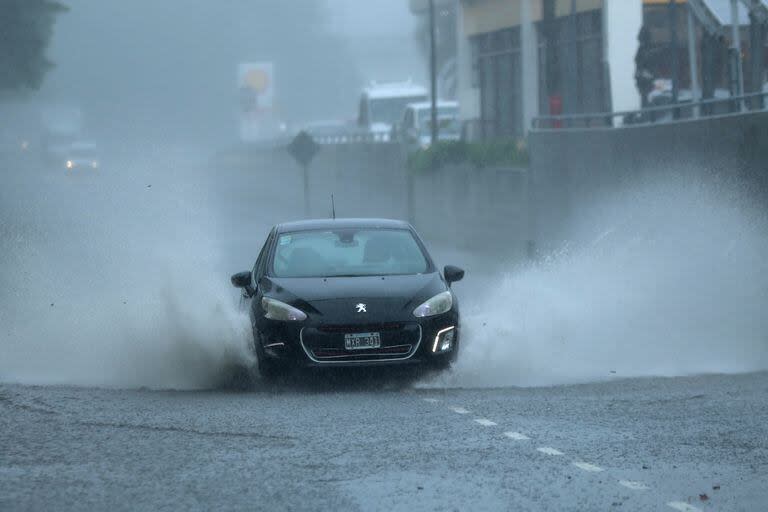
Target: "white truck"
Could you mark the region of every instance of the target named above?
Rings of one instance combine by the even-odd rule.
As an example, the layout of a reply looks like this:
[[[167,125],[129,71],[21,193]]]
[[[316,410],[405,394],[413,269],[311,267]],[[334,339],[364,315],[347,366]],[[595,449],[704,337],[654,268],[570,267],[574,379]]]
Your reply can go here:
[[[427,101],[429,96],[427,89],[411,82],[395,83],[385,83],[379,84],[375,82],[363,90],[359,104],[358,125],[370,142],[390,142],[392,138],[393,127],[401,122],[405,109],[409,104]]]

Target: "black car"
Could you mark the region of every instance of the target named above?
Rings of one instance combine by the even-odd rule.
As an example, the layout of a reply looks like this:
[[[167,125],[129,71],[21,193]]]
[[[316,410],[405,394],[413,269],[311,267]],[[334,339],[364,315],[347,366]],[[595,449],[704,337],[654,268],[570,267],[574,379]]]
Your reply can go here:
[[[457,300],[450,288],[452,283],[463,278],[464,270],[447,265],[441,274],[435,266],[422,241],[410,225],[402,221],[371,219],[303,220],[279,225],[271,230],[252,271],[235,274],[231,279],[234,286],[242,288],[253,328],[254,344],[260,373],[267,378],[301,367],[328,367],[418,364],[439,369],[447,368],[456,358],[459,346],[459,313]]]

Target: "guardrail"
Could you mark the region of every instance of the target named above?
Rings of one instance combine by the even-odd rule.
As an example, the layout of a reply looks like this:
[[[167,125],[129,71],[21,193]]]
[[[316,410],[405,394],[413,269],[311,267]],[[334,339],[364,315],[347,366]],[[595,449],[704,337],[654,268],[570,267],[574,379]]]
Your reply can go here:
[[[768,103],[766,99],[768,91],[725,98],[709,99],[696,102],[681,102],[667,105],[650,107],[639,110],[535,117],[532,121],[532,129],[537,130],[584,129],[615,128],[625,126],[632,126],[662,123],[720,115],[734,114],[766,110]]]
[[[315,142],[321,145],[365,144],[376,144],[392,142],[392,137],[387,133],[357,132],[349,132],[341,131],[338,133],[313,133],[309,130]]]

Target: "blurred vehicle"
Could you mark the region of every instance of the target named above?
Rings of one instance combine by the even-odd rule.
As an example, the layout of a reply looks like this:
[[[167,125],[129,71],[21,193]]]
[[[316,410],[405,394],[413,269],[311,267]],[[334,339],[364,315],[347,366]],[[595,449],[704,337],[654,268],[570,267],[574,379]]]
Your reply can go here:
[[[350,125],[350,122],[337,120],[331,120],[327,121],[320,121],[304,124],[304,130],[311,135],[317,144],[342,144],[352,142],[355,131],[355,126]]]
[[[358,124],[374,142],[390,142],[393,126],[400,122],[407,105],[428,100],[428,93],[426,88],[409,82],[404,83],[372,84],[364,90],[361,96],[358,115]]]
[[[431,129],[432,123],[430,102],[411,103],[407,106],[401,122],[393,132],[393,136],[402,142],[408,153],[421,149],[427,149],[431,144]],[[459,118],[459,106],[457,102],[451,101],[438,101],[437,106],[438,134],[438,141],[457,141],[461,139],[461,124]]]
[[[41,113],[42,139],[42,148],[48,161],[56,163],[64,160],[71,148],[82,136],[82,113],[79,107],[56,105],[44,107]]]
[[[267,379],[300,367],[337,367],[418,364],[428,368],[445,369],[456,359],[459,346],[459,309],[450,285],[464,277],[464,270],[447,265],[441,274],[436,268],[423,243],[410,225],[400,221],[372,219],[301,221],[278,225],[271,230],[252,270],[233,275],[231,281],[234,286],[242,289],[243,302],[250,316],[259,371]]]
[[[71,170],[82,168],[99,169],[101,162],[98,154],[96,145],[91,142],[78,141],[71,144],[65,154],[64,162],[66,169]]]

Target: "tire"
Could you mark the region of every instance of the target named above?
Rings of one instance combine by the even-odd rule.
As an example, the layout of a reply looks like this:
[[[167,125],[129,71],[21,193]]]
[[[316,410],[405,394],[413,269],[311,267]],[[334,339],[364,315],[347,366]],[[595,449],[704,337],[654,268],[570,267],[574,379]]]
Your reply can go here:
[[[283,364],[264,357],[259,357],[257,365],[259,374],[262,380],[269,381],[273,381],[288,375],[287,367]]]
[[[453,363],[453,359],[449,357],[445,357],[437,360],[432,363],[432,367],[434,370],[442,372],[448,370],[452,367]]]

